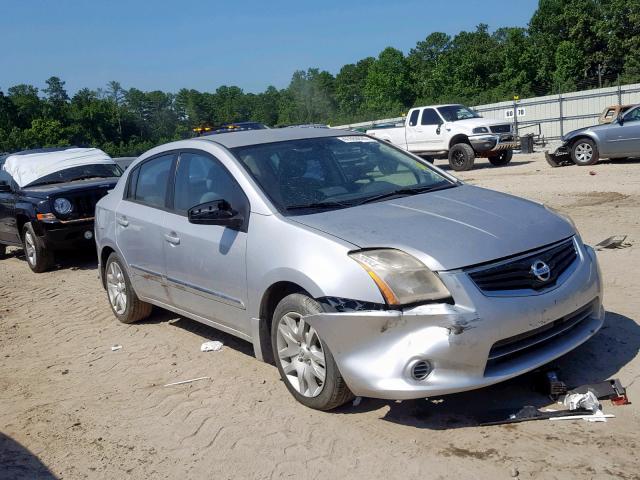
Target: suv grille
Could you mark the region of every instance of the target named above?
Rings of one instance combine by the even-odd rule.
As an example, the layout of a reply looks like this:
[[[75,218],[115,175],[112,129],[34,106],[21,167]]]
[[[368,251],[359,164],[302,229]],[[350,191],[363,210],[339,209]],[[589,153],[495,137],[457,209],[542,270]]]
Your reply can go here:
[[[510,133],[511,131],[511,125],[509,124],[503,124],[505,125],[501,125],[491,126],[490,129],[492,133]]]
[[[73,206],[73,211],[68,216],[64,217],[64,220],[71,220],[83,218],[94,217],[95,213],[95,207],[98,201],[108,193],[109,188],[104,187],[86,191],[65,193],[57,196],[66,198],[72,202]],[[56,199],[54,198],[52,202]]]
[[[530,289],[538,291],[555,285],[558,278],[577,258],[577,252],[572,238],[550,248],[492,266],[482,267],[478,269],[474,269],[468,274],[471,278],[482,291],[489,292]],[[534,264],[546,264],[549,270],[547,274],[540,276],[534,275]]]

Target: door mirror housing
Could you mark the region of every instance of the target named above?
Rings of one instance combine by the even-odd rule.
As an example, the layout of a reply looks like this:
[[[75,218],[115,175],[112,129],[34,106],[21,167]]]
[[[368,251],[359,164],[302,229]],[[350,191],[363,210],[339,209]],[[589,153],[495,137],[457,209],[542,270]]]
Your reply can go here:
[[[624,126],[624,114],[622,113],[620,113],[617,118],[617,123],[622,126],[623,124]]]
[[[1,181],[0,182],[0,193],[7,193],[12,191],[11,187],[7,182]]]
[[[242,215],[231,207],[228,201],[221,199],[194,206],[188,210],[188,221],[193,224],[210,225],[218,225],[236,229],[240,228],[244,224],[244,219]]]

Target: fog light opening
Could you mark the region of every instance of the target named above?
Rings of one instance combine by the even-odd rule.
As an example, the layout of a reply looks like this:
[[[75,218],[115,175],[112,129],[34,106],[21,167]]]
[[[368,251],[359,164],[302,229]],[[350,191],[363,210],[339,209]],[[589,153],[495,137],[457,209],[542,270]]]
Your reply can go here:
[[[91,240],[93,237],[93,232],[88,230],[84,232],[84,238],[87,240]]]
[[[420,360],[413,365],[411,369],[411,375],[413,379],[419,381],[423,380],[427,378],[431,372],[433,368],[430,362],[424,360]]]

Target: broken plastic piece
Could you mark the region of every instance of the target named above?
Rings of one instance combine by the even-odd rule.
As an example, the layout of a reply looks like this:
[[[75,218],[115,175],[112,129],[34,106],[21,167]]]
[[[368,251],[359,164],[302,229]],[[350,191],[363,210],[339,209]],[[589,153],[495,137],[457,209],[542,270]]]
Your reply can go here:
[[[218,351],[222,349],[223,345],[223,343],[219,341],[207,341],[209,342],[204,342],[201,346],[201,352]]]
[[[583,409],[571,411],[567,410],[557,411],[542,411],[533,406],[526,406],[515,412],[511,410],[500,410],[489,412],[489,419],[480,423],[479,426],[487,426],[514,423],[518,423],[528,421],[552,419],[556,417],[575,416],[580,416],[586,414],[591,414],[591,412]]]
[[[623,405],[630,404],[626,392],[626,390],[622,385],[619,379],[611,379],[606,381],[593,384],[589,384],[576,387],[569,391],[568,394],[581,393],[585,393],[588,391],[592,391],[598,399],[602,400],[605,399],[609,399],[616,405]]]
[[[112,351],[117,351],[121,349],[122,349],[122,345],[113,345],[111,348]]]
[[[580,409],[596,412],[600,409],[600,404],[597,397],[593,391],[589,390],[585,393],[574,393],[566,395],[563,401],[564,405],[572,411]]]
[[[595,250],[601,250],[606,248],[609,249],[624,248],[630,244],[626,243],[625,245],[625,241],[628,235],[614,235],[606,239],[595,245]]]
[[[200,377],[192,379],[165,384],[164,387],[166,387],[184,384],[212,378],[207,376],[208,377]]]
[[[562,420],[567,420],[582,419],[586,420],[590,422],[606,422],[608,418],[615,418],[615,415],[611,414],[605,414],[600,410],[592,414],[582,415],[576,415],[560,416],[551,418],[549,419],[553,421]]]

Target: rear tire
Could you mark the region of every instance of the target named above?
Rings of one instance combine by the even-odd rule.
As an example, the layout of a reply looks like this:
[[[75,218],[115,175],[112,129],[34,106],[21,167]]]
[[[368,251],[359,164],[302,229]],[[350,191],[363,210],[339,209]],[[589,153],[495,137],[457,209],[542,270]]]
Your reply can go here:
[[[513,150],[506,150],[501,152],[495,156],[490,156],[489,159],[490,163],[495,166],[503,166],[508,164],[512,160],[513,154]]]
[[[320,304],[308,296],[298,293],[287,296],[278,303],[273,315],[271,333],[272,348],[275,362],[285,386],[298,402],[310,408],[326,411],[341,406],[353,397],[338,369],[334,359],[328,347],[318,335],[311,325],[304,321],[304,317],[323,312]]]
[[[107,288],[107,295],[111,309],[120,322],[128,324],[142,320],[148,317],[152,310],[152,305],[142,301],[138,298],[133,288],[129,277],[123,263],[114,251],[109,257],[105,266],[105,284]]]
[[[579,166],[588,166],[597,163],[599,159],[599,154],[597,146],[591,139],[585,138],[581,138],[574,143],[571,149],[571,157],[574,163]]]
[[[473,149],[469,144],[460,143],[452,146],[449,152],[449,164],[452,169],[456,171],[466,171],[473,168],[475,159],[475,153]]]
[[[54,258],[53,254],[46,246],[43,240],[37,236],[33,228],[32,224],[29,222],[24,225],[22,233],[23,243],[23,247],[27,263],[33,272],[38,273],[42,273],[46,271],[52,266]]]

